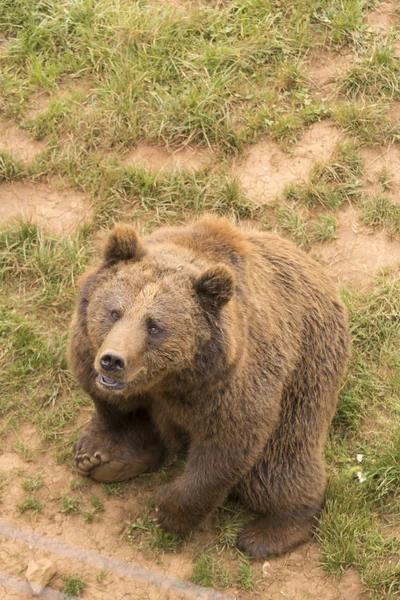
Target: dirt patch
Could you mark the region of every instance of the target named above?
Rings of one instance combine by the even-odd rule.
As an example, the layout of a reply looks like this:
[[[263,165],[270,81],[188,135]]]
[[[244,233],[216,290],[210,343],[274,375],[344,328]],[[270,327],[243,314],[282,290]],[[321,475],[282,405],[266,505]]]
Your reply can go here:
[[[400,147],[396,145],[389,145],[385,147],[373,148],[365,148],[361,149],[361,153],[364,163],[364,190],[370,192],[382,192],[381,181],[386,180],[390,188],[384,193],[391,197],[392,201],[396,202],[400,202],[399,192],[400,186]]]
[[[305,66],[309,77],[315,89],[314,91],[318,97],[326,97],[330,100],[335,94],[335,84],[337,80],[344,76],[346,72],[355,62],[355,56],[349,53],[343,54],[331,54],[327,52],[320,51],[317,56],[311,56]]]
[[[81,597],[99,600],[128,597],[134,600],[154,600],[198,597],[182,585],[182,592],[166,588],[139,578],[142,568],[150,569],[153,574],[175,578],[189,582],[193,568],[193,552],[201,544],[202,534],[196,533],[192,542],[173,554],[154,555],[134,549],[121,536],[125,522],[133,519],[143,508],[148,498],[156,493],[162,485],[156,473],[124,485],[123,497],[107,497],[100,485],[90,481],[82,488],[71,490],[70,482],[77,479],[66,465],[58,464],[44,444],[37,445],[38,434],[33,447],[33,427],[26,428],[26,442],[32,454],[32,460],[28,464],[12,451],[16,433],[11,434],[2,444],[7,454],[13,456],[11,463],[20,465],[18,470],[6,471],[7,487],[0,504],[0,520],[28,533],[32,532],[75,547],[61,556],[56,544],[44,545],[29,541],[22,544],[22,536],[2,534],[0,548],[1,570],[23,579],[28,562],[33,559],[50,558],[55,565],[57,574],[50,584],[51,589],[61,590],[63,584],[62,575],[78,575],[87,586]],[[256,592],[246,592],[231,588],[222,591],[221,595],[249,600],[259,597],[268,600],[279,598],[295,598],[299,600],[355,600],[360,598],[361,588],[358,576],[354,573],[348,574],[340,580],[327,576],[319,566],[319,547],[314,541],[283,557],[270,560],[267,566],[257,562],[253,564],[254,579],[259,581]],[[20,514],[16,505],[24,500],[26,493],[21,486],[23,480],[42,474],[44,486],[33,494],[43,505],[42,512],[36,514],[28,512]],[[81,508],[90,507],[90,500],[93,494],[101,501],[103,510],[97,514],[93,522],[86,524],[81,513],[67,514],[61,512],[61,499],[63,494],[76,498]],[[100,560],[93,567],[80,550],[99,553],[124,562],[137,569],[139,577],[130,579]],[[238,563],[229,559],[229,553],[223,553],[218,559],[235,571]],[[216,592],[209,592],[209,596],[200,596],[212,600],[219,597]],[[6,593],[13,597],[12,584]],[[25,428],[19,432],[25,436]]]
[[[386,31],[400,22],[400,12],[397,3],[393,2],[382,2],[376,10],[369,12],[366,17],[366,21],[371,29],[376,32]]]
[[[290,154],[285,152],[275,143],[271,141],[261,141],[250,147],[245,157],[235,161],[232,174],[237,175],[244,190],[253,201],[260,203],[265,203],[276,197],[290,183],[306,181],[314,164],[319,161],[329,158],[336,144],[341,138],[341,132],[329,121],[322,121],[311,126],[304,134],[300,140],[292,149]]]
[[[21,468],[24,464],[23,460],[16,454],[12,452],[6,452],[0,455],[0,472],[4,474],[11,472],[15,469]]]
[[[46,149],[46,145],[45,142],[39,141],[34,141],[26,132],[10,122],[0,121],[0,152],[8,152],[17,158],[25,162],[31,162],[35,157]]]
[[[303,600],[313,599],[336,600],[357,600],[363,597],[363,590],[358,575],[351,570],[340,580],[336,580],[325,575],[318,566],[319,551],[316,544],[310,543],[280,559],[271,559],[263,569],[263,577],[266,588],[266,598],[273,600],[277,598]]]
[[[381,231],[372,234],[367,228],[359,224],[356,211],[351,207],[338,214],[338,239],[331,243],[327,243],[314,248],[314,252],[318,254],[327,265],[329,271],[339,283],[349,283],[360,289],[364,289],[373,283],[374,278],[385,268],[400,266],[400,242],[389,240],[385,232]]]
[[[84,195],[71,190],[57,190],[47,185],[28,182],[12,182],[0,185],[0,222],[8,221],[22,216],[30,218],[36,223],[44,226],[55,233],[70,232],[90,218],[91,210],[88,201]]]
[[[141,143],[136,146],[133,150],[124,155],[121,161],[124,166],[141,166],[158,173],[165,171],[183,170],[196,171],[204,168],[210,164],[215,157],[211,151],[195,149],[191,147],[185,147],[174,151],[160,146]]]

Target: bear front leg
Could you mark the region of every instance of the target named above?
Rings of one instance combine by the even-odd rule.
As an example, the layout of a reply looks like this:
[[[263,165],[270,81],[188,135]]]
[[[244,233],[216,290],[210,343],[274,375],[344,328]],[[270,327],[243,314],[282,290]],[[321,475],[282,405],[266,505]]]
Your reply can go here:
[[[243,475],[247,472],[262,453],[263,444],[260,440],[251,450],[245,447],[243,439],[222,448],[216,443],[195,442],[190,445],[188,461],[183,475],[165,488],[159,496],[155,513],[155,520],[163,530],[170,532],[185,535],[198,525],[218,506],[223,502],[231,490]]]
[[[164,447],[148,414],[144,410],[139,410],[134,413],[121,413],[114,407],[106,407],[95,403],[98,410],[87,427],[83,430],[79,439],[74,447],[75,464],[79,473],[84,476],[89,476],[99,482],[118,482],[126,480],[150,470],[157,470],[163,462],[165,453]]]

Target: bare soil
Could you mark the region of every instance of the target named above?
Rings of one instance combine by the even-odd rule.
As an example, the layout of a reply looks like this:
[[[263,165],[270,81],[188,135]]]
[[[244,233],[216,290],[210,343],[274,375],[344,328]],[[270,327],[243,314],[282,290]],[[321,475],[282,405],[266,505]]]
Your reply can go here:
[[[354,55],[347,52],[335,54],[322,50],[316,55],[311,56],[305,66],[306,71],[314,89],[314,93],[320,98],[326,99],[330,99],[336,95],[336,82],[345,75],[346,71],[354,64],[355,59]]]
[[[0,152],[7,152],[24,162],[30,162],[39,154],[44,151],[46,147],[46,143],[42,141],[34,141],[27,132],[10,122],[6,121],[0,121]]]
[[[83,224],[90,216],[91,211],[89,203],[84,195],[75,191],[63,189],[59,190],[46,184],[29,182],[13,182],[0,184],[0,222],[10,221],[22,216],[29,217],[33,221],[55,233],[72,232],[77,226]]]
[[[233,173],[237,175],[240,182],[247,195],[255,202],[264,203],[272,200],[283,191],[286,186],[292,183],[306,181],[315,163],[329,158],[335,146],[341,138],[341,132],[329,121],[323,121],[314,124],[307,130],[299,141],[292,149],[291,153],[286,153],[275,143],[269,140],[261,141],[249,147],[244,157],[236,161],[233,167]]]
[[[377,9],[368,13],[366,20],[371,29],[377,32],[382,32],[386,31],[395,25],[399,21],[400,15],[399,4],[395,1],[390,2],[382,2]]]
[[[348,207],[338,215],[338,239],[330,243],[322,244],[314,248],[314,252],[320,256],[326,264],[329,272],[340,283],[350,283],[358,289],[364,289],[368,287],[382,270],[389,267],[397,267],[400,263],[400,241],[389,240],[384,230],[376,232],[359,223],[356,212],[353,207]]]
[[[181,169],[192,171],[199,170],[209,165],[212,161],[214,157],[213,153],[209,150],[202,150],[187,146],[177,150],[171,150],[164,147],[141,143],[124,155],[121,162],[126,166],[141,166],[156,172],[180,170]]]
[[[380,180],[383,174],[388,179],[389,189],[385,191],[385,195],[389,196],[393,202],[400,202],[398,191],[400,188],[400,147],[397,145],[387,145],[389,146],[374,148],[362,148],[361,153],[364,163],[364,189],[371,193],[377,193],[382,191]]]
[[[53,456],[39,440],[36,429],[28,424],[18,432],[11,433],[3,445],[3,452],[0,456],[0,473],[7,477],[7,486],[3,490],[0,506],[0,522],[8,522],[26,532],[33,532],[49,539],[62,540],[71,549],[62,557],[56,546],[45,549],[34,542],[27,544],[18,536],[0,535],[0,570],[23,579],[29,560],[49,557],[53,561],[57,572],[50,585],[52,589],[61,590],[64,575],[79,575],[86,585],[82,598],[101,600],[115,599],[144,600],[190,598],[197,597],[189,583],[193,567],[193,551],[184,546],[177,554],[156,555],[133,548],[122,536],[126,522],[138,515],[148,498],[154,495],[161,486],[157,474],[143,477],[124,486],[122,498],[106,496],[99,484],[89,481],[88,486],[72,492],[69,484],[76,475],[68,466],[57,464]],[[282,598],[302,600],[356,600],[362,597],[362,587],[356,574],[350,571],[340,581],[327,576],[319,566],[319,548],[315,542],[311,542],[282,558],[272,559],[265,564],[255,563],[253,567],[255,579],[259,581],[257,593],[226,589],[221,592],[228,598],[241,598],[245,600],[258,597],[267,600]],[[79,556],[79,548],[95,552],[149,570],[148,582],[139,577],[135,580],[110,569],[93,568]],[[77,499],[82,508],[90,506],[90,495],[95,494],[104,507],[92,523],[85,523],[82,514],[61,514],[61,498],[64,493]],[[43,503],[43,510],[38,514],[27,512],[20,514],[16,507],[26,498],[26,493],[21,487],[22,480],[39,474],[43,476],[44,486],[33,495]],[[153,573],[174,577],[182,581],[182,591],[165,590],[154,584]],[[23,440],[33,450],[29,462],[24,461],[12,448],[17,439]],[[0,599],[24,598],[15,594],[10,585],[0,589]],[[191,543],[201,545],[203,533],[197,533]],[[237,566],[234,561],[223,560],[234,571]],[[217,599],[218,595],[210,593],[209,600]]]

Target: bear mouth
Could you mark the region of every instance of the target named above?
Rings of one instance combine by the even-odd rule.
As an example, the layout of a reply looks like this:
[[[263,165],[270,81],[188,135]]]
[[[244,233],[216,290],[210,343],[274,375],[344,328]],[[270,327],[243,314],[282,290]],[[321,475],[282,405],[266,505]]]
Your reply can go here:
[[[126,384],[122,382],[121,382],[109,377],[99,374],[98,376],[98,380],[100,384],[108,388],[119,389],[125,388]]]

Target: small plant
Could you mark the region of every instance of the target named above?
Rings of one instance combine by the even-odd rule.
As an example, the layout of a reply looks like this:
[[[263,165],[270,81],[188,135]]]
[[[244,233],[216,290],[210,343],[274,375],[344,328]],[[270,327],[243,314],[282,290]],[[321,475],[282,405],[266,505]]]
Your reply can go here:
[[[61,507],[60,512],[64,514],[70,514],[77,513],[79,510],[79,503],[76,499],[72,498],[71,499],[68,495],[64,494],[62,497],[61,502]]]
[[[62,592],[69,597],[79,596],[84,590],[86,586],[80,577],[76,575],[69,576],[63,576],[63,582]]]
[[[363,204],[361,208],[361,217],[364,223],[373,227],[382,227],[386,229],[391,238],[400,234],[400,205],[392,203],[387,197],[381,194],[376,194],[370,196]]]
[[[101,483],[101,487],[106,497],[113,497],[122,498],[124,494],[124,489],[122,484],[120,483]]]
[[[28,445],[23,442],[19,440],[12,445],[12,449],[27,462],[32,462],[33,458],[31,451],[28,446]]]
[[[83,511],[83,515],[85,523],[92,523],[97,513],[102,511],[103,510],[103,506],[100,500],[93,493],[91,496],[91,504],[92,508],[88,510]]]
[[[246,556],[242,555],[239,557],[240,563],[237,574],[236,583],[237,581],[237,587],[244,590],[253,590],[255,586],[251,564],[249,559]]]
[[[166,532],[156,526],[150,517],[151,509],[146,509],[132,522],[128,523],[124,536],[132,545],[140,550],[149,549],[155,553],[172,552],[176,552],[182,545],[184,541],[183,537],[178,535]]]
[[[28,511],[32,511],[35,513],[39,513],[41,512],[43,507],[41,503],[41,502],[34,498],[31,494],[27,494],[25,500],[21,503],[17,505],[17,508],[20,513],[23,513]]]
[[[191,581],[196,584],[207,587],[223,588],[232,586],[232,577],[229,568],[222,565],[210,554],[200,554],[195,561]]]
[[[36,491],[43,487],[43,477],[40,475],[36,475],[38,476],[32,477],[27,479],[21,483],[21,486],[25,491],[30,492]]]

